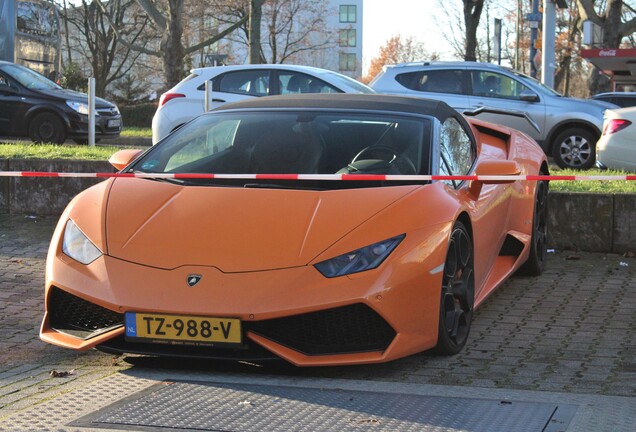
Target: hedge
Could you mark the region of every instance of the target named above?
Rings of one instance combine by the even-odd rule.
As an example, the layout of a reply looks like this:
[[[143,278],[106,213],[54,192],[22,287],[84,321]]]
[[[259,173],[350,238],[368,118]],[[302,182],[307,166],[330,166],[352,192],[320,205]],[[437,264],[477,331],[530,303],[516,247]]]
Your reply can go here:
[[[127,106],[120,106],[119,109],[121,113],[124,127],[130,127],[151,128],[152,123],[152,119],[157,109],[157,103],[146,103]]]

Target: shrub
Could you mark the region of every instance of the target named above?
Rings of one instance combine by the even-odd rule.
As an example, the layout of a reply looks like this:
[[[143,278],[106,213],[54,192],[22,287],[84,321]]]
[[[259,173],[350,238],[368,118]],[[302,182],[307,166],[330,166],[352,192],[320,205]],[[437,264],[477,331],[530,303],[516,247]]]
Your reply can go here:
[[[135,105],[121,106],[119,107],[122,117],[124,127],[131,127],[150,128],[152,124],[152,119],[157,108],[157,103],[144,103]]]

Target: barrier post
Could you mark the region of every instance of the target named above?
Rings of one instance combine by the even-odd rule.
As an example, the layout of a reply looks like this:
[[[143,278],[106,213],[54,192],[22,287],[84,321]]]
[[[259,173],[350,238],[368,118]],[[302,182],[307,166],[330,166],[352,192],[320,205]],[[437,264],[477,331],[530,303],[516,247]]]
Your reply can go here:
[[[88,88],[89,92],[88,97],[89,110],[88,129],[88,146],[95,146],[95,118],[96,114],[95,109],[95,77],[88,77]]]

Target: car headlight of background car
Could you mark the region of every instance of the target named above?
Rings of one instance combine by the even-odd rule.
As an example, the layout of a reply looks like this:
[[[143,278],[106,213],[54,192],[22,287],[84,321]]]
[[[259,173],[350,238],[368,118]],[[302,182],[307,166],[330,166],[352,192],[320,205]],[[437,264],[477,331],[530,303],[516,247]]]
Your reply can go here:
[[[319,263],[315,264],[316,269],[324,276],[330,278],[360,272],[377,268],[405,237],[405,233],[404,234],[364,247]]]
[[[87,265],[94,261],[102,255],[102,253],[82,232],[70,218],[66,224],[63,239],[63,244],[62,248],[64,253],[71,258],[83,264]]]
[[[75,101],[66,101],[66,104],[72,109],[80,114],[88,115],[89,113],[89,109],[87,104]]]

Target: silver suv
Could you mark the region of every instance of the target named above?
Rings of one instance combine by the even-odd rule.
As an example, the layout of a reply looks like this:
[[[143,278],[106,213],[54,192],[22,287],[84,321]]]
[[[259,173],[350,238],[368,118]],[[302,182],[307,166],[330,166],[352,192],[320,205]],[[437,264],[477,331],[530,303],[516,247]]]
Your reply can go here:
[[[369,85],[378,92],[406,95],[442,100],[460,112],[473,111],[482,108],[492,108],[496,110],[524,112],[538,125],[539,132],[525,118],[511,116],[486,110],[479,115],[480,119],[518,129],[532,137],[539,143],[547,154],[553,156],[555,163],[563,168],[587,169],[593,166],[595,161],[595,145],[600,136],[604,110],[617,106],[605,102],[565,97],[534,79],[510,69],[486,63],[472,62],[421,62],[385,66]]]

